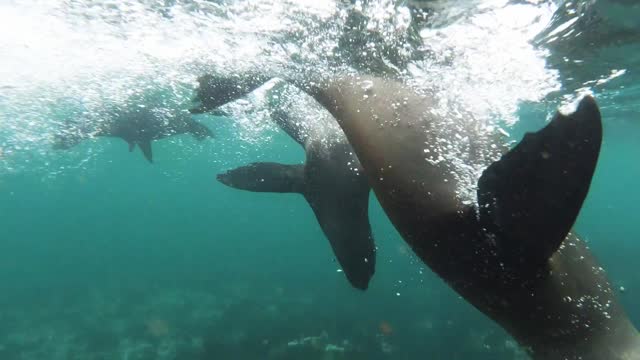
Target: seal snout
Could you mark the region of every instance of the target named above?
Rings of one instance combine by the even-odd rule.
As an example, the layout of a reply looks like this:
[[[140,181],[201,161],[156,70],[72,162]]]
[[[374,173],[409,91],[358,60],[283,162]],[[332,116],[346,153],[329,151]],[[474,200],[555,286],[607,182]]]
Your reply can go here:
[[[224,172],[226,173],[217,174],[216,177],[217,181],[218,181],[226,185],[231,186],[231,178],[229,172]]]

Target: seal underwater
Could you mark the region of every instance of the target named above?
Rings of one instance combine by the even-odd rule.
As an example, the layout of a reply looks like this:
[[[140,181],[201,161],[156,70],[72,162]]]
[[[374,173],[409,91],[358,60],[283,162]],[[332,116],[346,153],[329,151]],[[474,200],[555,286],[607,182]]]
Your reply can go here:
[[[399,82],[371,77],[349,77],[324,82],[314,87],[301,85],[330,111],[339,122],[362,164],[378,199],[390,220],[419,257],[465,299],[508,331],[536,359],[640,359],[640,336],[618,302],[604,273],[584,244],[571,230],[588,192],[599,154],[602,135],[601,115],[594,99],[588,96],[582,99],[574,113],[567,115],[557,113],[549,124],[539,131],[527,134],[520,143],[487,168],[478,182],[478,205],[465,205],[456,195],[456,179],[451,173],[451,160],[446,158],[438,162],[425,161],[425,150],[436,156],[445,156],[435,144],[454,135],[430,109],[433,99],[417,94]],[[474,138],[473,131],[458,135]]]
[[[398,81],[362,76],[313,81],[290,80],[327,108],[337,120],[355,151],[380,203],[395,227],[417,255],[459,294],[475,307],[503,327],[536,359],[555,360],[640,359],[640,336],[620,305],[604,273],[584,243],[571,230],[588,192],[599,154],[602,135],[601,115],[594,99],[588,96],[582,99],[575,112],[568,115],[557,113],[549,124],[539,131],[527,134],[521,142],[486,169],[477,184],[478,204],[467,204],[457,196],[458,184],[454,172],[455,166],[438,145],[442,141],[458,136],[471,139],[470,152],[480,144],[472,144],[476,135],[471,128],[446,126],[451,124],[433,112],[434,98],[418,94]],[[427,151],[432,158],[425,159]]]
[[[85,139],[95,136],[121,138],[129,144],[129,150],[133,151],[136,145],[140,148],[144,156],[149,162],[153,162],[151,142],[172,136],[189,133],[198,140],[203,140],[209,137],[213,137],[211,130],[204,125],[194,120],[187,114],[157,116],[152,110],[146,108],[136,108],[132,110],[112,112],[105,121],[98,123],[94,128],[88,129],[87,123],[80,126],[83,128],[72,127],[55,136],[53,149],[68,149]]]
[[[298,90],[298,95],[304,97],[301,106],[286,110],[292,104],[271,103],[271,115],[273,120],[294,140],[304,148],[306,155],[306,164],[290,165],[263,162],[254,163],[231,170],[217,176],[218,181],[235,188],[259,192],[271,192],[298,193],[304,196],[311,207],[347,278],[353,287],[363,290],[367,289],[375,270],[375,246],[368,217],[369,195],[370,189],[366,176],[362,174],[359,162],[346,138],[331,115],[311,98]],[[272,98],[283,99],[284,83],[271,90]],[[300,114],[302,106],[309,108],[320,108],[316,112]],[[304,118],[310,115],[314,118]]]

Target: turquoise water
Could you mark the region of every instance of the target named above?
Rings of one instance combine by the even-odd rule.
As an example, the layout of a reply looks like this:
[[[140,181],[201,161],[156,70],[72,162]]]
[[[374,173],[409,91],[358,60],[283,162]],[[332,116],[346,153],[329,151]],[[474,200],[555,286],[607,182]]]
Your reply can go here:
[[[123,140],[110,138],[90,139],[66,151],[52,151],[48,140],[60,121],[76,114],[81,107],[94,109],[100,101],[132,105],[119,97],[129,85],[140,91],[155,86],[172,99],[161,106],[188,109],[194,80],[203,67],[232,63],[236,57],[248,57],[247,52],[230,54],[230,59],[192,65],[152,51],[151,65],[139,69],[75,52],[63,55],[43,45],[43,63],[60,64],[74,57],[77,64],[62,68],[54,79],[43,79],[35,61],[16,68],[23,50],[6,41],[7,55],[0,89],[0,166],[0,359],[526,359],[513,340],[502,330],[459,297],[412,254],[371,194],[370,220],[378,248],[376,273],[366,293],[349,287],[309,206],[300,195],[242,192],[217,183],[215,175],[252,161],[303,162],[304,153],[297,144],[268,122],[255,98],[232,109],[230,117],[194,116],[215,133],[215,138],[198,142],[186,134],[153,142],[154,164],[149,164],[137,148],[132,154]],[[579,56],[593,64],[582,66],[590,78],[581,78],[553,65],[553,56],[570,56],[557,47],[541,58],[544,81],[499,78],[500,69],[469,78],[478,68],[461,61],[458,68],[415,60],[422,76],[438,72],[441,86],[461,83],[455,74],[464,74],[468,88],[450,86],[452,94],[464,98],[485,80],[496,92],[482,98],[487,119],[518,119],[505,126],[515,140],[525,131],[538,129],[558,105],[574,100],[581,87],[594,93],[603,113],[605,137],[596,175],[576,227],[605,268],[634,324],[640,327],[640,274],[636,266],[640,249],[637,205],[640,198],[640,110],[637,85],[640,45],[629,41],[609,44]],[[241,8],[248,19],[282,15],[278,11]],[[473,54],[482,49],[456,42],[450,56]],[[515,50],[504,71],[517,71],[519,44],[502,41]],[[202,43],[190,36],[192,50],[181,55],[201,58]],[[271,39],[257,43],[268,47],[281,30],[259,23],[257,32],[269,28]],[[195,14],[192,27],[184,25],[170,39],[196,28],[207,30]],[[612,69],[627,69],[624,74],[596,85],[584,83],[609,76]],[[320,10],[305,13],[301,4],[299,23],[313,22]],[[1,9],[27,9],[31,7],[15,1]],[[47,13],[62,22],[72,11]],[[483,9],[471,6],[465,15],[469,20]],[[499,87],[509,81],[511,92],[524,94],[510,96]],[[330,344],[346,349],[346,353],[325,351]],[[541,2],[535,9],[560,6],[552,2]],[[231,28],[229,39],[247,34]],[[165,71],[175,66],[179,74],[170,78]],[[328,35],[315,38],[321,43],[336,40]],[[472,26],[463,20],[449,20],[457,26]],[[535,66],[523,78],[537,74]],[[149,80],[159,72],[168,76]],[[454,43],[453,33],[443,43]],[[93,78],[90,63],[97,62]],[[230,31],[213,26],[209,31]],[[608,18],[617,25],[624,19]]]

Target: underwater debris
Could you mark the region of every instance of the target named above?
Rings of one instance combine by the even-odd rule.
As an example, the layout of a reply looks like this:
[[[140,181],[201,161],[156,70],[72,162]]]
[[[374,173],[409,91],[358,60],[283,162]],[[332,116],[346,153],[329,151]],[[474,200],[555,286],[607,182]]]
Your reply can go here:
[[[379,330],[382,335],[387,336],[391,335],[393,332],[394,331],[392,326],[386,321],[381,321],[378,327]]]
[[[319,348],[328,343],[328,335],[326,332],[322,332],[319,336],[312,336],[294,340],[287,343],[287,347],[299,347],[310,346],[315,348]]]
[[[357,352],[349,340],[343,340],[340,345],[334,344],[329,341],[329,337],[327,332],[323,331],[320,335],[316,336],[303,337],[289,341],[284,345],[276,347],[270,350],[268,358],[273,360],[306,359],[330,360],[353,359]]]
[[[155,337],[163,337],[169,334],[169,326],[166,321],[162,319],[156,318],[157,319],[152,319],[146,322],[146,326],[147,332],[151,335]]]

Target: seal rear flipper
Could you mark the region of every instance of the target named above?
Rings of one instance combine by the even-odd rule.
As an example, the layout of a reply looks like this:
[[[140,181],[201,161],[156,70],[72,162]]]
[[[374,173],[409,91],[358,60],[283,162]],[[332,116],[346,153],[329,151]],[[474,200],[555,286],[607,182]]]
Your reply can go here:
[[[569,232],[576,219],[588,192],[599,154],[602,136],[602,126],[600,113],[593,97],[587,96],[581,100],[576,111],[566,116],[559,113],[540,131],[526,134],[520,143],[484,171],[478,183],[478,200],[481,223],[498,236],[496,241],[499,253],[509,260],[536,265],[544,264],[558,248]]]
[[[151,141],[144,141],[140,142],[137,142],[137,144],[141,150],[146,159],[151,163],[153,163],[152,149],[151,145]]]
[[[217,175],[217,180],[226,185],[232,187],[239,189],[257,192],[299,193],[304,192],[304,165],[288,165],[276,163],[264,162],[257,162],[228,171],[225,173]]]
[[[196,90],[195,98],[191,101],[199,103],[199,105],[189,110],[192,113],[196,114],[210,111],[230,102],[237,100],[247,95],[268,81],[271,78],[258,73],[248,72],[243,73],[225,74],[206,74],[197,78],[198,86]]]
[[[362,290],[367,290],[370,279],[374,276],[376,259],[375,247],[368,216],[369,187],[366,187],[366,191],[347,194],[348,198],[344,198],[331,193],[330,189],[322,192],[318,192],[318,196],[306,196],[324,233],[331,245],[332,249],[348,280],[353,287]]]

